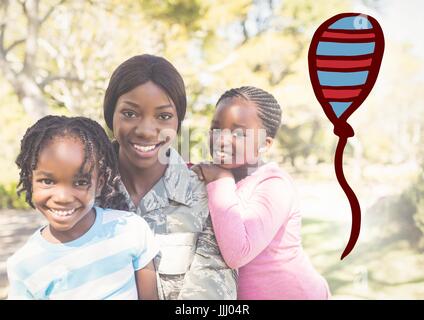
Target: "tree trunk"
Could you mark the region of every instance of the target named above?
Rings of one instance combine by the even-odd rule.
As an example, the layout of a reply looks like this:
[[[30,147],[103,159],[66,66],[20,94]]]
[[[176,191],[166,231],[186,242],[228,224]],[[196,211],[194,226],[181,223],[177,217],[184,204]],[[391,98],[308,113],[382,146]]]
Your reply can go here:
[[[33,76],[23,72],[16,73],[8,66],[7,62],[4,57],[0,57],[0,69],[3,73],[6,80],[10,83],[14,90],[17,95],[19,101],[23,106],[26,113],[30,115],[34,120],[37,120],[49,113],[49,110],[47,102],[40,88],[35,81]]]
[[[39,28],[42,21],[39,17],[39,0],[28,0],[23,3],[24,13],[27,19],[27,35],[25,39],[25,54],[22,69],[18,71],[14,70],[7,58],[7,51],[14,47],[11,45],[7,50],[4,46],[4,35],[6,26],[6,22],[2,25],[0,41],[0,69],[3,73],[6,79],[12,86],[17,96],[19,101],[23,106],[27,114],[31,116],[35,121],[49,113],[48,104],[41,88],[36,82],[36,63],[38,44],[37,46]],[[7,2],[3,9],[5,18],[7,15]]]
[[[31,116],[35,120],[37,120],[49,113],[48,106],[47,102],[41,90],[35,82],[31,77],[25,74],[20,74],[17,78],[14,84],[15,91],[17,92],[18,98],[24,108],[26,113]]]

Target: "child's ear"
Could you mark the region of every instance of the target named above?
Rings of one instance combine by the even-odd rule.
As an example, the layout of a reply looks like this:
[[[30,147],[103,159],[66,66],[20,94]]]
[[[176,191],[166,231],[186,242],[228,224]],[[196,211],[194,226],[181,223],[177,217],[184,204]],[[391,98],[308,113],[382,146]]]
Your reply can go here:
[[[274,139],[270,137],[266,137],[266,140],[265,141],[267,149],[271,148]]]
[[[270,148],[271,147],[273,142],[273,138],[269,137],[266,137],[264,144],[260,147],[259,146],[258,153],[263,154],[261,153],[266,153]]]
[[[265,145],[262,147],[264,148],[264,152],[267,152],[271,147],[273,143],[273,138],[269,137],[266,137],[265,141]]]

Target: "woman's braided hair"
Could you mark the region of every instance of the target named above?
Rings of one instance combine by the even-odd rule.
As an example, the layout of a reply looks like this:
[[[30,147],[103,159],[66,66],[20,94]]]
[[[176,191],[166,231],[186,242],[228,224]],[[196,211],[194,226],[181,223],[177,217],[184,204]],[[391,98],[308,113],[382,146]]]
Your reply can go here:
[[[279,104],[273,95],[259,88],[251,86],[242,86],[244,87],[234,88],[227,91],[218,99],[217,106],[223,99],[231,98],[240,97],[248,101],[250,101],[256,104],[259,118],[261,119],[266,130],[267,136],[274,138],[280,126],[281,120],[281,116],[282,112]]]
[[[74,137],[80,140],[84,147],[84,160],[80,170],[81,174],[86,165],[90,165],[87,179],[91,180],[91,175],[96,165],[99,177],[104,177],[104,182],[100,194],[96,199],[96,205],[107,208],[115,208],[118,204],[122,209],[122,204],[125,200],[123,195],[117,192],[120,181],[117,158],[110,141],[103,128],[96,122],[90,119],[83,117],[47,116],[38,121],[32,126],[28,128],[21,142],[21,148],[16,163],[20,170],[20,176],[17,192],[19,196],[24,191],[26,194],[26,200],[29,205],[34,208],[32,201],[32,172],[36,169],[40,151],[50,142],[56,137]]]

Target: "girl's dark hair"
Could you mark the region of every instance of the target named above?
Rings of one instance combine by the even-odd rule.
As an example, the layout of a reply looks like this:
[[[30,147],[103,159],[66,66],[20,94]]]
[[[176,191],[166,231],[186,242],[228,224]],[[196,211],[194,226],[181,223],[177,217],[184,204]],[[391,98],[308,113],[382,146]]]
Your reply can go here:
[[[180,130],[180,126],[185,116],[187,103],[184,81],[180,74],[172,64],[164,58],[152,55],[142,54],[131,58],[122,63],[113,73],[106,91],[103,105],[104,113],[104,117],[107,125],[113,132],[113,116],[118,98],[122,95],[147,82],[151,81],[165,91],[168,96],[172,101],[175,104],[178,118],[178,131]]]
[[[279,128],[281,121],[281,116],[282,112],[279,104],[273,95],[261,89],[251,86],[243,86],[243,87],[231,89],[225,92],[219,99],[216,105],[218,105],[221,101],[225,99],[230,98],[240,97],[248,101],[250,101],[256,104],[258,111],[258,115],[260,119],[261,119],[266,130],[267,136],[274,138]]]
[[[111,143],[103,128],[96,122],[84,117],[46,116],[38,121],[32,126],[28,128],[21,142],[21,148],[16,163],[20,170],[20,178],[18,186],[18,195],[25,191],[26,195],[26,202],[34,208],[32,201],[32,172],[36,169],[39,155],[42,149],[56,137],[63,137],[68,136],[80,139],[84,147],[84,160],[79,173],[86,175],[87,179],[91,180],[91,174],[96,165],[99,177],[104,177],[104,182],[100,195],[96,200],[96,204],[102,207],[115,208],[122,208],[125,200],[123,195],[117,192],[120,180],[117,159]],[[83,172],[87,164],[90,168],[88,174]]]

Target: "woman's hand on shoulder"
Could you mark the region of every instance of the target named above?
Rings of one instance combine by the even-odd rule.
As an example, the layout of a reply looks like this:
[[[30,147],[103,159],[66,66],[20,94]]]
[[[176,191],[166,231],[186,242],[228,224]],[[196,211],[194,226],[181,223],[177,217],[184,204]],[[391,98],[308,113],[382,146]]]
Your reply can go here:
[[[207,184],[221,178],[228,177],[234,178],[234,177],[231,171],[220,167],[217,165],[210,163],[202,162],[204,163],[197,164],[192,166],[191,169],[192,170],[197,174],[200,180],[205,182]]]

